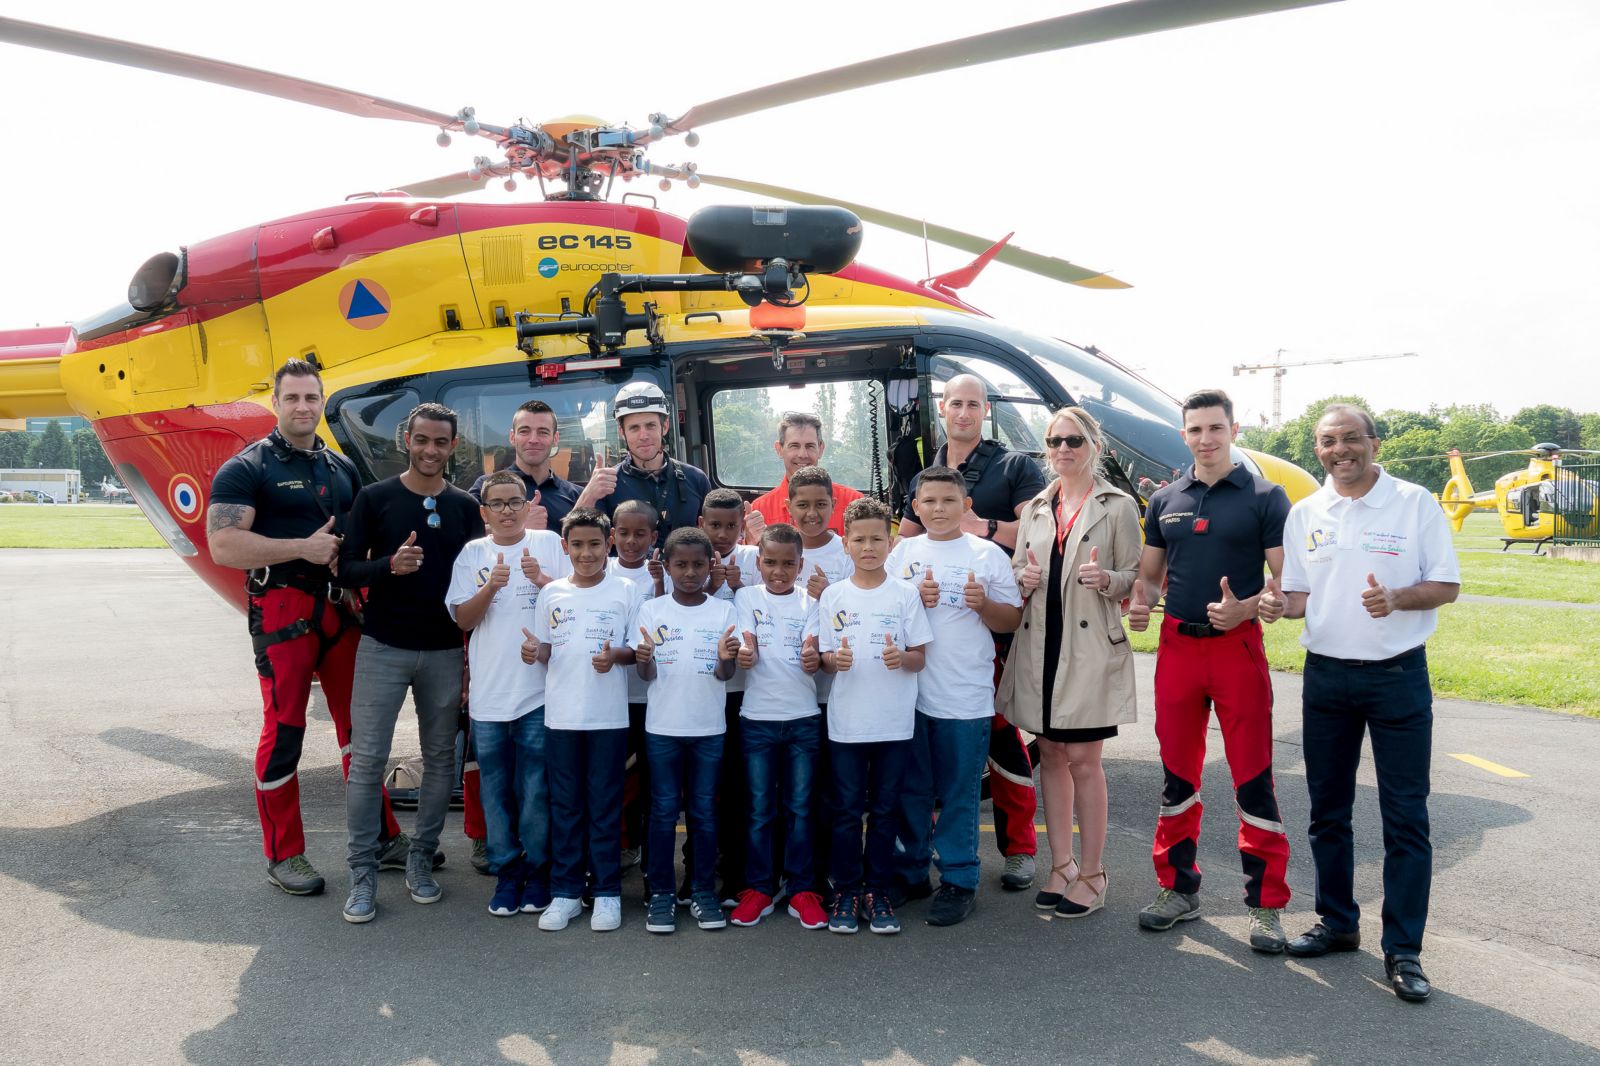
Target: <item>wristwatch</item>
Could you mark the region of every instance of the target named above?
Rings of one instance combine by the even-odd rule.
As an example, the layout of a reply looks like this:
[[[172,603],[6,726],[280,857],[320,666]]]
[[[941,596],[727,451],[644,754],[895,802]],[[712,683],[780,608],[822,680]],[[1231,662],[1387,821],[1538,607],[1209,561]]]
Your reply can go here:
[[[987,522],[987,529],[986,538],[992,541],[995,537],[997,532],[998,526],[998,521],[990,518]]]

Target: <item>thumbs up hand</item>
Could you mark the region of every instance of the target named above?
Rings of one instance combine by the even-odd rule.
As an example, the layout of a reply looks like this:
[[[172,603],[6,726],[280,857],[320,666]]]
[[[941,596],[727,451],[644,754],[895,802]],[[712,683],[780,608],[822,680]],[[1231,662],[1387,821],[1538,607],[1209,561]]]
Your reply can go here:
[[[814,599],[819,598],[823,590],[828,587],[829,582],[819,565],[814,565],[812,574],[807,583],[807,592]]]
[[[336,519],[330,516],[321,527],[302,542],[301,557],[307,561],[317,565],[334,566],[343,540],[332,532]]]
[[[408,575],[416,572],[421,568],[423,557],[423,550],[416,545],[416,532],[412,531],[405,542],[401,545],[391,557],[391,573],[398,575]]]
[[[597,673],[602,674],[608,673],[612,669],[613,663],[613,657],[610,643],[607,638],[592,659],[592,665]]]
[[[533,665],[539,661],[539,653],[540,643],[534,635],[524,626],[522,632],[524,636],[524,641],[521,646],[521,659],[526,664]]]
[[[850,646],[848,637],[842,637],[839,649],[833,653],[836,672],[847,672],[853,664],[853,653]]]
[[[1223,576],[1220,580],[1221,599],[1207,605],[1208,620],[1213,627],[1220,630],[1227,630],[1236,626],[1250,615],[1249,607],[1232,594],[1227,577]]]
[[[728,566],[719,558],[714,558],[709,570],[709,577],[704,591],[709,595],[714,595],[723,585],[727,581]]]
[[[1367,587],[1363,589],[1361,596],[1363,605],[1372,618],[1383,618],[1393,613],[1397,608],[1393,591],[1378,581],[1374,574],[1369,572],[1367,576]]]
[[[496,564],[491,568],[487,583],[493,590],[497,591],[506,586],[510,577],[510,567],[505,562],[503,552],[496,555]]]
[[[736,661],[740,651],[740,642],[734,635],[735,626],[730,625],[724,631],[718,645],[718,654],[719,660],[728,661]]]
[[[939,605],[940,587],[934,576],[932,565],[925,567],[918,589],[923,606],[928,609],[934,609]]]
[[[1017,578],[1019,587],[1024,596],[1031,595],[1038,587],[1042,580],[1042,569],[1033,550],[1029,548],[1026,552],[1027,563],[1019,573]]]
[[[537,559],[532,556],[530,550],[524,547],[520,564],[523,575],[528,581],[536,586],[540,587],[544,584],[542,571]]]
[[[726,566],[724,579],[729,590],[736,591],[742,587],[742,571],[736,563],[731,562]]]
[[[548,530],[549,520],[548,510],[541,504],[542,496],[540,490],[535,490],[533,498],[525,510],[524,524],[526,529],[537,530]]]
[[[746,630],[743,634],[743,642],[737,653],[737,666],[741,669],[748,670],[754,668],[757,658],[757,649],[754,634]]]
[[[641,626],[639,630],[643,641],[635,647],[635,661],[637,665],[646,665],[653,662],[655,643],[645,627]]]
[[[988,602],[984,586],[978,582],[974,571],[970,570],[963,588],[964,605],[973,612],[980,613],[986,607]]]
[[[821,661],[818,638],[814,634],[805,637],[802,643],[801,658],[801,665],[804,672],[808,674],[814,674],[820,669]]]
[[[1079,583],[1086,587],[1099,591],[1109,587],[1110,581],[1109,574],[1100,567],[1097,546],[1091,546],[1088,561],[1078,567],[1078,577]]]
[[[647,571],[653,582],[656,590],[656,595],[663,595],[664,569],[660,549],[656,548],[652,552],[647,563]]]
[[[886,632],[884,636],[884,643],[882,655],[882,660],[886,669],[895,670],[900,668],[902,661],[902,651],[895,644],[891,634]]]
[[[1258,601],[1258,616],[1261,622],[1269,624],[1274,622],[1283,617],[1287,604],[1281,593],[1277,579],[1269,577],[1265,588]]]
[[[747,509],[744,519],[744,532],[743,543],[753,545],[758,544],[761,536],[766,527],[766,519],[762,513],[753,509]]]
[[[1146,600],[1145,586],[1143,580],[1136,578],[1131,591],[1127,618],[1130,630],[1134,632],[1143,632],[1147,630],[1150,621],[1151,609]]]

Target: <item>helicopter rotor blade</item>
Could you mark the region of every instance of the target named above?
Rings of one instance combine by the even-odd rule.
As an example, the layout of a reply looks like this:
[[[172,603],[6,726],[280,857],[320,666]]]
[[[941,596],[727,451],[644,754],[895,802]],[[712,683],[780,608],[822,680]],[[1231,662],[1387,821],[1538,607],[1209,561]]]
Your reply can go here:
[[[132,42],[0,16],[0,41],[203,81],[363,117],[414,122],[457,130],[464,128],[461,117],[316,82],[233,63]],[[480,131],[489,136],[504,135],[505,130],[484,125]]]
[[[517,173],[510,166],[480,166],[480,178],[475,180],[465,171],[416,182],[399,185],[395,187],[418,199],[433,199],[444,198],[485,189],[488,179],[512,176]]]
[[[870,206],[800,190],[700,172],[696,172],[701,182],[800,204],[842,206],[867,222],[918,237],[925,235],[929,241],[977,254],[990,250],[995,242],[990,239]],[[1067,261],[1033,252],[1008,244],[995,257],[996,261],[1055,280],[1096,289],[1130,288],[1129,284],[1106,273],[1082,267]],[[652,172],[677,173],[673,168],[652,167]]]
[[[1075,13],[884,56],[768,85],[693,106],[680,117],[664,125],[665,132],[682,133],[701,126],[801,101],[874,85],[969,66],[1208,23],[1327,3],[1335,0],[1132,0],[1107,7]],[[648,143],[648,134],[635,143]]]

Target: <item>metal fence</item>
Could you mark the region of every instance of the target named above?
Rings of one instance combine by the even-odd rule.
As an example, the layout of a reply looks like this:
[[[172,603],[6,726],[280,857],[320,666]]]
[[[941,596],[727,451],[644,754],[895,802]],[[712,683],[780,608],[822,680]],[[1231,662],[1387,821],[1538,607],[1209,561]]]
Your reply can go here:
[[[1579,545],[1600,546],[1600,461],[1575,462],[1564,458],[1554,480],[1548,483],[1542,503],[1554,516],[1553,543],[1561,545]]]

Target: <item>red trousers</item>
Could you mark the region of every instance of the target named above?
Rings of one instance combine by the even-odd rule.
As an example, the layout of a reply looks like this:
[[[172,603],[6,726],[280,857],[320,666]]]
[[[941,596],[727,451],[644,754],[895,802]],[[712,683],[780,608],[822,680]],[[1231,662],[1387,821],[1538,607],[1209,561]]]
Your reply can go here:
[[[1196,858],[1203,810],[1199,797],[1208,723],[1213,707],[1223,736],[1225,756],[1233,782],[1239,823],[1238,846],[1246,879],[1245,900],[1250,907],[1282,908],[1291,897],[1285,879],[1289,848],[1275,796],[1272,774],[1272,690],[1259,625],[1251,620],[1215,638],[1181,636],[1177,620],[1168,615],[1162,625],[1155,680],[1156,730],[1165,780],[1152,857],[1161,886],[1190,894],[1198,891],[1202,877]]]
[[[988,760],[988,778],[994,819],[996,845],[1002,856],[1035,855],[1037,851],[1037,836],[1035,828],[1037,797],[1033,782],[1031,760],[1020,730],[997,712],[992,719]],[[1009,636],[1004,640],[997,638],[993,680],[997,687],[1002,675],[1010,644]]]
[[[263,700],[264,720],[255,760],[256,797],[263,833],[263,851],[272,863],[306,852],[300,807],[297,770],[302,748],[312,678],[319,680],[340,745],[342,770],[347,778],[350,760],[350,703],[359,628],[334,604],[299,589],[277,588],[249,598],[248,623],[256,650],[256,663]],[[401,832],[384,793],[384,840]]]

